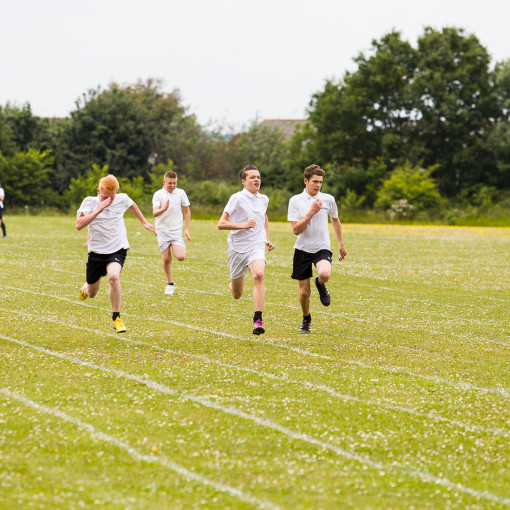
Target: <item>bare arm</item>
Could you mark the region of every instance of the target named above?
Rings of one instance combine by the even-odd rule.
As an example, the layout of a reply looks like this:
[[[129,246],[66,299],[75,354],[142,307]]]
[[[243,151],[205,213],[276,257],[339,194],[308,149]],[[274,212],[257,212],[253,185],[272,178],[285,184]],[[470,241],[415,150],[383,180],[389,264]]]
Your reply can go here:
[[[182,211],[184,215],[185,221],[185,234],[189,242],[190,241],[191,241],[190,235],[189,230],[190,232],[190,221],[191,215],[190,210],[190,206],[182,206]]]
[[[256,220],[250,217],[246,223],[236,223],[230,222],[229,218],[230,218],[228,213],[224,212],[221,217],[218,223],[218,230],[237,230],[253,228],[256,224]]]
[[[265,224],[264,226],[266,234],[266,244],[268,248],[269,252],[270,251],[276,247],[271,242],[269,238],[269,223],[267,215],[265,215]]]
[[[322,206],[322,202],[320,199],[316,199],[312,204],[311,208],[305,216],[298,221],[292,222],[292,230],[295,235],[299,235],[306,229],[312,218],[317,212],[321,210]]]
[[[77,230],[80,230],[87,226],[107,207],[111,204],[113,198],[107,198],[99,204],[98,208],[90,214],[86,215],[82,213],[77,220],[76,225]]]
[[[153,225],[147,222],[142,213],[134,201],[132,206],[128,208],[142,224],[146,229],[151,231],[152,232],[156,235],[157,235],[155,229]]]
[[[153,216],[156,217],[160,215],[168,209],[169,205],[169,199],[165,204],[165,205],[159,208],[157,207],[153,207]]]
[[[342,231],[342,226],[340,221],[339,218],[331,218],[331,222],[337,239],[339,244],[339,250],[340,254],[339,259],[341,261],[346,257],[347,253],[347,251],[345,247],[343,242]]]

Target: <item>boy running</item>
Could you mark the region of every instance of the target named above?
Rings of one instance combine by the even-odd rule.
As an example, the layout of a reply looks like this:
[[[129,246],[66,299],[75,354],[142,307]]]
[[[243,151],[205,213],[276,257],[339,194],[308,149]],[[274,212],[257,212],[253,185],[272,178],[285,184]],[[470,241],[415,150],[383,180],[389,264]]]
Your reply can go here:
[[[228,259],[230,271],[230,282],[229,286],[232,296],[238,300],[243,294],[245,276],[249,268],[252,274],[254,282],[253,297],[254,308],[253,327],[253,334],[259,335],[265,332],[262,317],[265,296],[264,274],[265,264],[265,245],[270,252],[274,247],[269,238],[269,225],[266,213],[269,201],[267,196],[259,193],[261,178],[258,168],[253,165],[247,165],[240,173],[240,178],[244,189],[231,196],[218,223],[218,229],[231,231],[228,236]]]
[[[177,260],[184,261],[186,254],[186,248],[182,230],[184,213],[185,227],[184,233],[190,242],[190,203],[184,190],[177,188],[177,175],[174,171],[169,171],[164,174],[163,188],[154,193],[152,202],[153,204],[153,214],[155,218],[155,224],[158,235],[158,242],[163,261],[163,268],[167,278],[167,283],[164,293],[167,295],[173,295],[175,290],[173,279],[171,263],[172,261],[172,253]]]
[[[80,300],[95,297],[99,290],[102,277],[108,275],[110,287],[109,294],[112,311],[113,329],[118,333],[126,332],[126,328],[120,317],[121,296],[120,275],[129,247],[126,229],[123,217],[126,210],[130,210],[144,227],[157,235],[153,226],[147,222],[135,202],[124,193],[117,194],[119,183],[115,176],[109,175],[100,179],[96,197],[91,196],[85,198],[77,212],[76,228],[80,230],[87,226],[90,233],[90,240],[88,244],[88,258],[86,272],[86,282],[81,289],[79,295]]]
[[[324,306],[329,306],[331,299],[326,284],[331,275],[332,258],[331,245],[328,226],[328,216],[330,216],[333,229],[339,244],[339,261],[343,260],[347,254],[343,241],[341,224],[338,215],[338,210],[334,196],[320,192],[322,186],[325,173],[318,165],[311,165],[304,170],[304,179],[305,189],[301,194],[293,196],[289,201],[288,212],[288,219],[292,224],[292,232],[298,236],[294,246],[293,273],[290,277],[299,281],[299,299],[303,315],[300,333],[310,333],[311,316],[310,311],[310,279],[313,275],[312,270],[312,264],[316,266],[318,274],[315,281],[321,302]]]

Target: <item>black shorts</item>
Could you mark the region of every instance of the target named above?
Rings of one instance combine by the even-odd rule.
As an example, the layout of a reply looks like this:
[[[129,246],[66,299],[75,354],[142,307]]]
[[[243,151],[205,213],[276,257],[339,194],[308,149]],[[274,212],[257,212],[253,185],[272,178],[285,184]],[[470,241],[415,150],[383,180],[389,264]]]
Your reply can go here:
[[[314,253],[309,253],[295,248],[293,263],[293,271],[291,277],[292,279],[301,280],[310,279],[313,275],[312,264],[316,266],[319,261],[324,260],[328,260],[331,264],[332,260],[332,252],[328,250],[324,249]]]
[[[86,282],[89,284],[94,284],[102,277],[107,275],[107,265],[112,262],[117,262],[123,267],[127,253],[127,249],[121,249],[113,254],[98,254],[93,252],[89,252],[86,267]]]
[[[0,220],[2,219],[4,208],[0,208]]]

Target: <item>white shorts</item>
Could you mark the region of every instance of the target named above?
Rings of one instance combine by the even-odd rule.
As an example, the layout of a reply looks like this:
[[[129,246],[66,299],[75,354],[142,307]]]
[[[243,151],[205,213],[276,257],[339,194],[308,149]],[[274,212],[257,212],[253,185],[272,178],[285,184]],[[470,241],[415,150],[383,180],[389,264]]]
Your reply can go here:
[[[165,251],[169,246],[174,245],[178,246],[185,247],[185,243],[183,234],[181,230],[175,230],[159,229],[157,232],[157,238],[159,246],[161,252]]]
[[[249,264],[256,260],[261,260],[266,262],[265,255],[265,244],[256,246],[252,251],[246,253],[242,253],[232,250],[228,250],[228,260],[230,271],[230,279],[235,280],[243,276],[247,273]]]

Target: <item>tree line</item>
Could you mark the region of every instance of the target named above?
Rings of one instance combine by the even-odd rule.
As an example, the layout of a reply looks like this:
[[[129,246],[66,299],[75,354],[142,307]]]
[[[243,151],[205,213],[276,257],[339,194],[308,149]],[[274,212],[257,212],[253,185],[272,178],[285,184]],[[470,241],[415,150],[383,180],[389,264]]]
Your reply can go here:
[[[270,197],[272,210],[282,212],[290,195],[302,189],[302,171],[313,162],[326,169],[325,191],[333,193],[345,211],[382,211],[391,218],[447,215],[464,209],[510,211],[510,61],[491,64],[490,55],[476,37],[459,28],[426,29],[413,46],[395,30],[372,42],[370,49],[354,58],[356,69],[339,79],[326,81],[323,88],[311,97],[305,121],[288,141],[282,132],[265,126],[255,120],[234,135],[227,127],[202,126],[183,104],[178,90],[167,93],[158,79],[127,85],[112,84],[106,89],[89,90],[79,98],[69,118],[50,119],[33,116],[30,105],[0,105],[0,179],[12,206],[69,208],[78,204],[85,195],[94,193],[98,178],[109,171],[120,177],[123,190],[142,200],[161,186],[161,176],[167,169],[175,169],[193,204],[219,208],[238,185],[238,171],[248,163],[259,166],[265,191]]]

